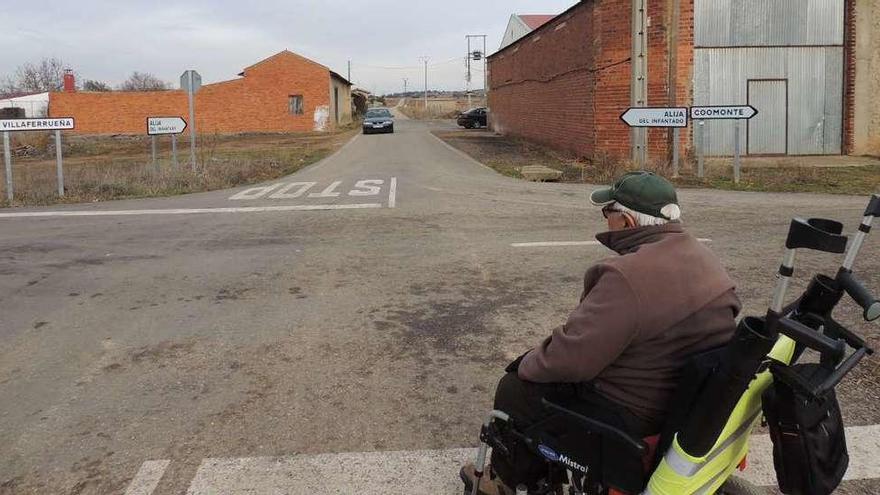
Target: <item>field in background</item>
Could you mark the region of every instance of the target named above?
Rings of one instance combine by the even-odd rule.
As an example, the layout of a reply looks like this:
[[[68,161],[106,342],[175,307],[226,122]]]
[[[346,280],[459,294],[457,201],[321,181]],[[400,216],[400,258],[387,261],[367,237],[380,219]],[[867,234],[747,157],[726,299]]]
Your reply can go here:
[[[469,108],[467,98],[436,98],[428,97],[428,109],[425,108],[424,98],[407,98],[403,106],[399,109],[410,118],[415,119],[429,120],[434,119],[451,119],[456,117],[459,113],[474,107],[486,106],[483,98],[472,97],[472,102]]]
[[[739,185],[733,182],[730,160],[707,159],[706,178],[697,178],[693,165],[686,165],[680,172],[680,177],[671,179],[676,185],[687,187],[701,187],[734,190],[778,192],[809,192],[843,194],[875,194],[880,186],[880,160],[854,158],[850,161],[860,163],[860,166],[842,166],[838,163],[831,167],[790,165],[796,161],[787,157],[780,159],[781,165],[744,167]],[[507,176],[522,178],[521,170],[523,166],[540,165],[562,171],[561,181],[599,184],[608,183],[628,171],[637,169],[631,161],[612,159],[600,156],[581,158],[544,147],[528,141],[499,135],[483,130],[464,131],[435,131],[435,135],[484,164]],[[673,177],[669,163],[657,161],[645,167],[669,178]]]
[[[44,133],[14,134],[13,148],[26,155],[13,157],[14,206],[21,206],[89,202],[128,198],[166,196],[228,188],[275,179],[292,173],[329,155],[354,135],[353,128],[331,133],[286,134],[208,135],[199,137],[197,148],[197,166],[195,172],[189,163],[189,136],[181,136],[178,142],[178,165],[173,166],[170,155],[170,136],[159,138],[159,166],[152,165],[150,139],[145,136],[85,136],[67,135],[63,136],[65,198],[57,197],[56,168],[54,157],[54,140]],[[7,207],[5,179],[0,181],[0,207]]]

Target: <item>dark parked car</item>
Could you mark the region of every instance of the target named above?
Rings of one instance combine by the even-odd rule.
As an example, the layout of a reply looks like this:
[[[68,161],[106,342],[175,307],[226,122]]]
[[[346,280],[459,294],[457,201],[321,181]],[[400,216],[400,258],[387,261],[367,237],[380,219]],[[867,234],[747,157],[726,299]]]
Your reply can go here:
[[[394,123],[392,113],[386,108],[372,108],[366,111],[362,129],[364,134],[379,133],[394,133]]]
[[[457,120],[457,124],[468,129],[472,129],[478,127],[483,127],[487,126],[487,108],[473,108],[459,115]]]

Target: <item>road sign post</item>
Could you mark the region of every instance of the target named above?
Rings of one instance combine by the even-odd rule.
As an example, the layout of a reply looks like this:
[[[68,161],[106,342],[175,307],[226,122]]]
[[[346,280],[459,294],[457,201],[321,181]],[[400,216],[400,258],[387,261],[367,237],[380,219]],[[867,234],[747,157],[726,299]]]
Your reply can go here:
[[[172,165],[176,170],[178,166],[177,151],[177,135],[172,133],[171,138],[171,145]]]
[[[673,130],[673,177],[676,178],[679,176],[679,128],[676,126]]]
[[[701,119],[698,124],[699,132],[699,141],[697,163],[698,166],[697,173],[698,178],[704,178],[705,173],[704,170],[705,148],[705,120]]]
[[[734,183],[738,184],[741,178],[740,141],[740,122],[744,120],[749,120],[758,114],[758,110],[750,105],[718,105],[714,106],[695,106],[691,108],[691,118],[699,120],[700,134],[700,148],[698,156],[698,177],[702,178],[704,174],[703,165],[703,160],[705,141],[705,128],[704,124],[705,120],[734,120],[734,162],[733,166]]]
[[[57,184],[59,197],[64,197],[64,184],[63,163],[62,152],[61,131],[56,129],[55,132],[56,161]]]
[[[9,132],[3,132],[4,155],[5,163],[5,171],[6,187],[7,199],[11,206],[14,197],[13,188],[12,167]]]
[[[147,134],[152,137],[152,151],[154,166],[157,162],[157,153],[156,144],[157,136],[166,135],[171,135],[171,141],[172,165],[176,168],[178,163],[177,156],[177,135],[183,132],[187,127],[187,122],[181,117],[176,116],[172,117],[147,117]]]
[[[739,185],[740,179],[741,168],[740,157],[740,120],[735,120],[734,145],[734,183]]]
[[[154,168],[158,171],[157,150],[156,136],[152,134],[151,139],[151,149],[152,163]]]
[[[0,132],[3,132],[5,169],[6,178],[7,199],[11,205],[14,198],[14,190],[10,140],[9,132],[55,131],[56,161],[56,168],[59,196],[64,196],[63,162],[61,146],[61,130],[71,130],[75,128],[75,119],[68,117],[60,117],[56,118],[0,119]]]
[[[180,82],[181,88],[187,91],[189,108],[189,122],[191,126],[190,133],[190,159],[193,172],[196,170],[196,128],[195,119],[194,94],[201,88],[201,76],[194,70],[187,70],[181,76]]]

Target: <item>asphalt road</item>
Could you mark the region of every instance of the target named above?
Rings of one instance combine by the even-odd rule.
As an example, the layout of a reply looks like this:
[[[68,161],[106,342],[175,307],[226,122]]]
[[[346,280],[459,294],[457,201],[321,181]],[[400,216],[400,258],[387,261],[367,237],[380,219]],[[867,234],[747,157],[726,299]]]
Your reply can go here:
[[[578,298],[584,269],[608,253],[597,246],[513,247],[517,243],[590,240],[602,227],[602,216],[587,204],[590,186],[527,183],[499,176],[444,145],[429,133],[429,124],[399,120],[395,135],[359,136],[331,158],[261,189],[244,188],[179,197],[0,212],[64,215],[0,218],[0,493],[123,493],[145,460],[171,460],[154,493],[185,493],[203,459],[472,447],[502,366],[561,323]],[[686,226],[699,237],[708,238],[737,281],[748,311],[758,312],[767,305],[787,223],[793,215],[835,217],[854,229],[866,198],[823,195],[787,195],[688,190],[681,192]],[[841,392],[850,424],[878,424],[876,362],[864,365]],[[880,288],[880,242],[873,239],[857,266],[870,287]],[[803,267],[833,270],[836,259],[807,255]],[[878,328],[858,325],[863,335]]]

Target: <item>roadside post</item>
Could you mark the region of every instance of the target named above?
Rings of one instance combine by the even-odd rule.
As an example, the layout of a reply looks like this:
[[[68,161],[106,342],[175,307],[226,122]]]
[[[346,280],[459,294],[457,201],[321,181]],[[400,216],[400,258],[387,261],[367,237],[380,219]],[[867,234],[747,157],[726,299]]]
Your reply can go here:
[[[59,197],[64,197],[64,185],[63,162],[62,152],[61,131],[56,128],[54,135],[55,139],[56,157],[56,169],[58,193]]]
[[[734,120],[734,160],[733,167],[734,183],[739,184],[741,176],[741,164],[740,133],[741,121],[750,119],[758,114],[758,110],[750,105],[729,105],[725,106],[697,106],[691,107],[691,118],[699,121],[700,135],[698,155],[698,177],[703,178],[704,174],[703,162],[705,153],[705,120]]]
[[[151,148],[152,164],[155,169],[158,173],[159,169],[157,155],[157,147],[156,136],[152,134],[151,139]]]
[[[6,183],[7,201],[11,204],[14,196],[13,191],[12,168],[9,132],[3,132],[4,153],[5,161],[5,173]]]
[[[740,120],[735,121],[734,144],[734,183],[739,185],[741,173],[740,146]]]
[[[699,132],[699,144],[697,152],[697,166],[698,164],[697,174],[698,178],[704,178],[705,174],[704,170],[705,150],[705,119],[700,119],[698,124]]]
[[[645,128],[649,127],[668,128],[673,128],[673,175],[678,177],[679,169],[679,145],[678,141],[679,129],[688,126],[688,108],[682,107],[630,107],[624,113],[620,115],[620,119],[631,128]]]
[[[190,159],[192,170],[196,171],[196,130],[195,119],[194,94],[200,89],[202,81],[200,74],[194,70],[187,70],[181,75],[180,82],[181,89],[187,91],[189,108],[189,122],[191,126],[190,135]]]
[[[61,130],[71,130],[75,128],[75,119],[70,117],[59,117],[57,118],[0,119],[0,130],[3,134],[5,170],[7,200],[12,203],[14,196],[12,161],[9,132],[55,131],[57,189],[59,196],[64,196],[63,159],[61,147]]]
[[[183,118],[178,116],[170,117],[160,117],[148,117],[146,121],[147,133],[152,139],[152,151],[154,166],[157,162],[157,151],[156,146],[157,136],[166,135],[170,135],[172,147],[172,164],[176,167],[178,163],[177,154],[177,135],[182,133],[187,127],[187,123]]]

